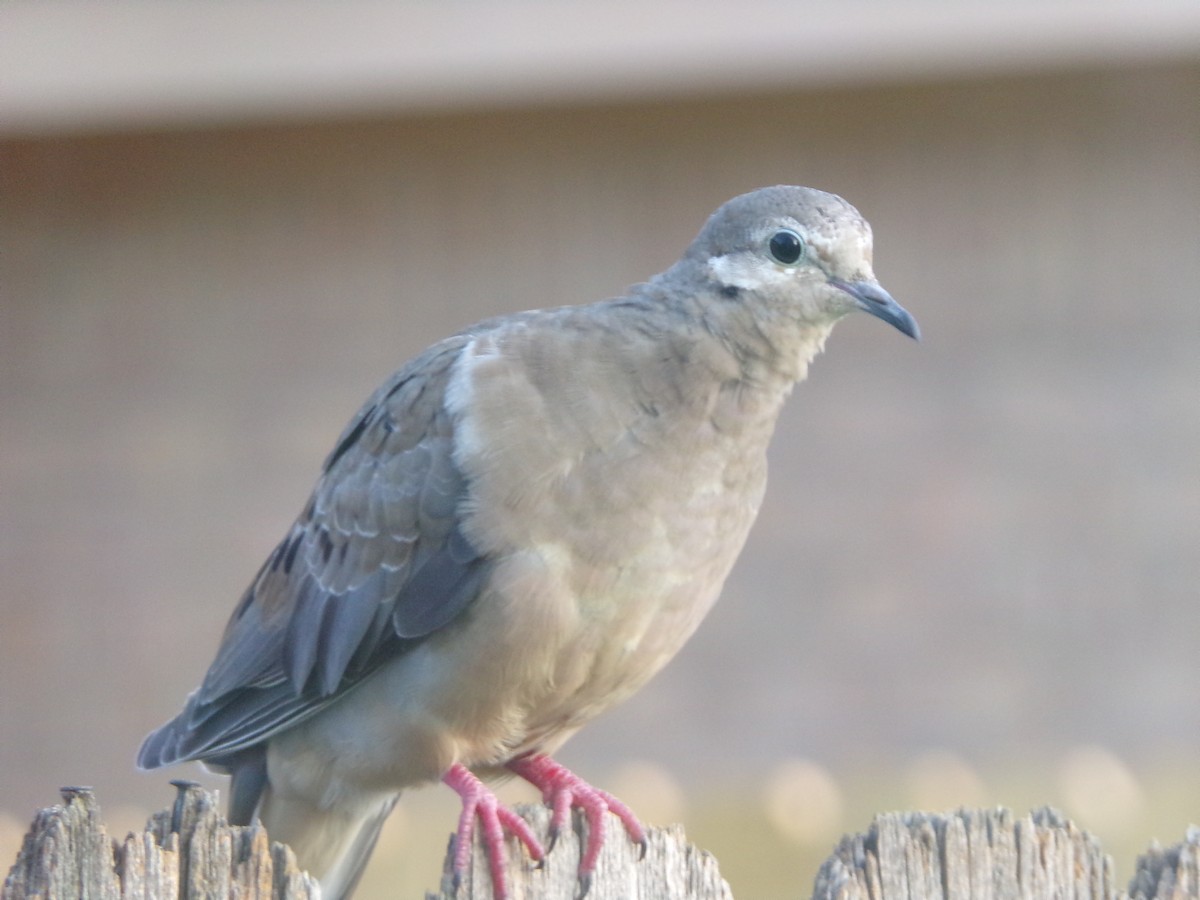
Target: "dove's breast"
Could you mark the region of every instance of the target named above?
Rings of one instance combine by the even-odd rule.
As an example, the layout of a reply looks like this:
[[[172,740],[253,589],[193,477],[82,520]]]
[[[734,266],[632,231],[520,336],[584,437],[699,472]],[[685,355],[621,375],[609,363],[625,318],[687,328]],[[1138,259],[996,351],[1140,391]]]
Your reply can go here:
[[[754,521],[765,488],[767,443],[790,385],[748,387],[721,346],[690,342],[683,351],[659,330],[622,328],[619,342],[558,320],[556,342],[538,341],[537,321],[522,320],[507,329],[488,330],[465,345],[446,391],[446,407],[454,419],[455,461],[468,486],[459,510],[461,532],[488,561],[489,571],[481,593],[458,619],[390,662],[323,714],[276,739],[272,754],[319,754],[312,764],[289,769],[317,773],[330,790],[406,784],[437,778],[456,762],[484,770],[529,751],[551,752],[591,718],[630,696],[673,657],[714,603]]]
[[[493,635],[513,635],[509,651],[525,663],[518,695],[526,712],[521,746],[544,740],[556,728],[568,732],[636,690],[677,652],[715,601],[757,514],[766,482],[766,446],[789,385],[753,391],[738,379],[733,359],[718,345],[698,346],[693,335],[685,354],[659,335],[639,342],[637,329],[623,328],[619,342],[580,327],[576,342],[558,340],[554,356],[527,323],[515,331],[483,335],[465,348],[448,393],[448,407],[463,411],[456,426],[456,462],[469,479],[470,497],[464,505],[463,530],[470,540],[497,562],[487,590],[475,613]]]

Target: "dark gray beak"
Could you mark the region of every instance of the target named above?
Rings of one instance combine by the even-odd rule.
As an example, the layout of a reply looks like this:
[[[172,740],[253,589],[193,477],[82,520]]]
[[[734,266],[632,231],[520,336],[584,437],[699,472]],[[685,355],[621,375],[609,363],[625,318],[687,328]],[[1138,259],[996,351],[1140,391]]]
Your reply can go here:
[[[916,340],[920,340],[920,330],[914,318],[892,298],[890,294],[876,283],[867,281],[847,282],[832,277],[829,283],[851,295],[860,309],[892,325],[905,334]]]

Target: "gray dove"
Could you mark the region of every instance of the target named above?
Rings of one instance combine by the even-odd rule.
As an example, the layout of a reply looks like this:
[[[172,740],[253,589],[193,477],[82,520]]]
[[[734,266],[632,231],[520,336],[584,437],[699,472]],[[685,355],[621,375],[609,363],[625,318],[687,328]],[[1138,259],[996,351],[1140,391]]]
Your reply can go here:
[[[589,826],[579,877],[586,891],[613,812],[633,841],[644,841],[643,828],[628,807],[551,760],[551,754],[588,721],[633,694],[677,653],[716,600],[753,523],[765,491],[767,446],[784,402],[843,315],[863,310],[916,339],[918,325],[873,277],[871,227],[852,206],[834,194],[780,185],[733,198],[714,213],[677,263],[620,298],[491,318],[437,343],[399,370],[374,393],[341,434],[301,515],[267,559],[232,614],[213,664],[179,715],[146,738],[137,761],[145,770],[193,759],[231,775],[230,822],[260,818],[272,838],[289,844],[329,900],[350,896],[401,790],[441,779],[463,798],[453,860],[459,876],[466,868],[477,821],[489,854],[495,897],[504,897],[504,833],[512,833],[536,861],[546,852],[524,821],[498,802],[485,780],[513,773],[535,784],[553,810],[552,835],[578,807]]]

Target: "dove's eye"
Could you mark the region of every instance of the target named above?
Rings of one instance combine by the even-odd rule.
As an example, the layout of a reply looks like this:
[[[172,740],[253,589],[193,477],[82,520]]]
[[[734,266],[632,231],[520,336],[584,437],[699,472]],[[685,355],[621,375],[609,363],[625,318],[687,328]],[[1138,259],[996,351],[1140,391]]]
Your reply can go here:
[[[773,234],[769,241],[768,246],[772,257],[778,262],[785,265],[794,265],[804,254],[804,241],[796,232],[789,229],[782,229]]]

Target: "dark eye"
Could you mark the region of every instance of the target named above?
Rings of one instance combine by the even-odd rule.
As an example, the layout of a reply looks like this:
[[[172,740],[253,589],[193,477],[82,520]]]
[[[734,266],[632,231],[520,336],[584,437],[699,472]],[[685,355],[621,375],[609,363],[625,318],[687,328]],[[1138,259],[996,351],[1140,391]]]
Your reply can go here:
[[[773,258],[780,263],[786,265],[795,264],[802,256],[804,252],[804,241],[795,231],[785,229],[776,232],[769,240],[769,249]]]

